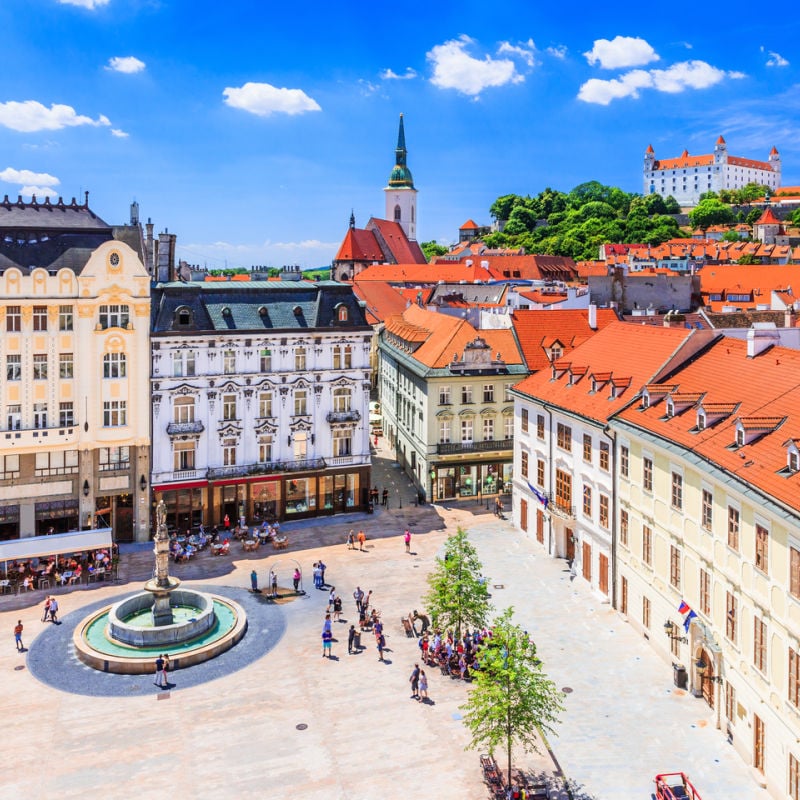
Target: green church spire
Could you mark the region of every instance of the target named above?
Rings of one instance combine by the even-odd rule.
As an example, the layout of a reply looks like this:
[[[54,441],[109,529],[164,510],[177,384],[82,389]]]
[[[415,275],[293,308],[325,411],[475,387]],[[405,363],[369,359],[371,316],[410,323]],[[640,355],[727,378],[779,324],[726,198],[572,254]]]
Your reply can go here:
[[[414,188],[412,175],[406,164],[407,152],[405,141],[404,124],[403,115],[401,112],[400,116],[398,137],[396,151],[396,163],[390,175],[389,182],[389,186],[395,188]]]

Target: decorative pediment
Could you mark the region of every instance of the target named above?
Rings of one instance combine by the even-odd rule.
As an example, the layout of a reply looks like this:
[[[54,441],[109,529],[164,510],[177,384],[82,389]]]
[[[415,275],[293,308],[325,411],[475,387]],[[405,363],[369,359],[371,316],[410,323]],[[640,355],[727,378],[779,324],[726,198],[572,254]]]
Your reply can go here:
[[[313,428],[313,424],[309,418],[297,418],[291,423],[289,427],[292,432],[303,431],[308,431],[310,432]]]
[[[233,436],[239,436],[242,431],[242,427],[240,423],[236,421],[230,420],[221,422],[218,429],[218,433],[220,437]]]
[[[171,392],[173,395],[186,396],[190,395],[195,396],[199,396],[200,392],[201,391],[199,387],[195,387],[185,383],[174,388]]]
[[[278,426],[273,422],[274,418],[263,418],[253,425],[253,431],[258,434],[276,434],[278,431]]]

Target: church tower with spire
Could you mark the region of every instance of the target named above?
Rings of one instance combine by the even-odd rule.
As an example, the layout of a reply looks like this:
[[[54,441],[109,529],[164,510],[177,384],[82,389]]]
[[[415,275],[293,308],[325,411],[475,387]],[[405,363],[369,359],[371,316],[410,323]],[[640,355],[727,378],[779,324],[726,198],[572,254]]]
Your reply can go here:
[[[416,241],[417,208],[417,191],[414,186],[412,174],[407,165],[407,151],[405,141],[403,114],[400,114],[398,138],[396,150],[395,165],[391,172],[388,184],[385,188],[385,220],[396,222],[400,224],[409,240]]]

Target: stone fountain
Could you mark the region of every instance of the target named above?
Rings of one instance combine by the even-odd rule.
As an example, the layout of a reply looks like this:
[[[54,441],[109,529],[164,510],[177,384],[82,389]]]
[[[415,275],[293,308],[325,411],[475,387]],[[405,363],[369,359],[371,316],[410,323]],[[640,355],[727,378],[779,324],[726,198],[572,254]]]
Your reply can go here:
[[[154,577],[145,583],[144,589],[153,594],[152,614],[154,627],[173,624],[173,615],[170,597],[171,593],[180,586],[180,579],[169,576],[169,537],[166,522],[166,509],[163,500],[158,505],[156,510],[157,522],[157,530],[154,543],[155,569]]]

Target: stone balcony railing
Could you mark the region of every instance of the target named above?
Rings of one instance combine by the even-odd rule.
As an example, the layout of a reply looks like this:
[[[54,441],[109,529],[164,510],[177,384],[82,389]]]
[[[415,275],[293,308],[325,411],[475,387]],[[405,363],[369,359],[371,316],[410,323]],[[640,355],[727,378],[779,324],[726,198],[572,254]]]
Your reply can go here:
[[[355,422],[359,421],[361,418],[361,413],[357,410],[352,410],[348,411],[338,411],[340,412],[332,411],[327,413],[326,419],[328,423]]]
[[[190,422],[169,422],[166,429],[168,435],[191,434],[198,434],[204,432],[204,425],[202,421],[194,421]]]
[[[492,440],[476,442],[462,442],[440,443],[437,446],[437,454],[442,455],[447,455],[471,453],[512,450],[513,446],[513,438],[499,440]]]
[[[325,459],[321,458],[310,459],[260,463],[245,465],[239,465],[212,467],[208,469],[207,476],[209,480],[216,480],[224,478],[239,477],[311,470],[316,469],[324,469],[326,465]]]

